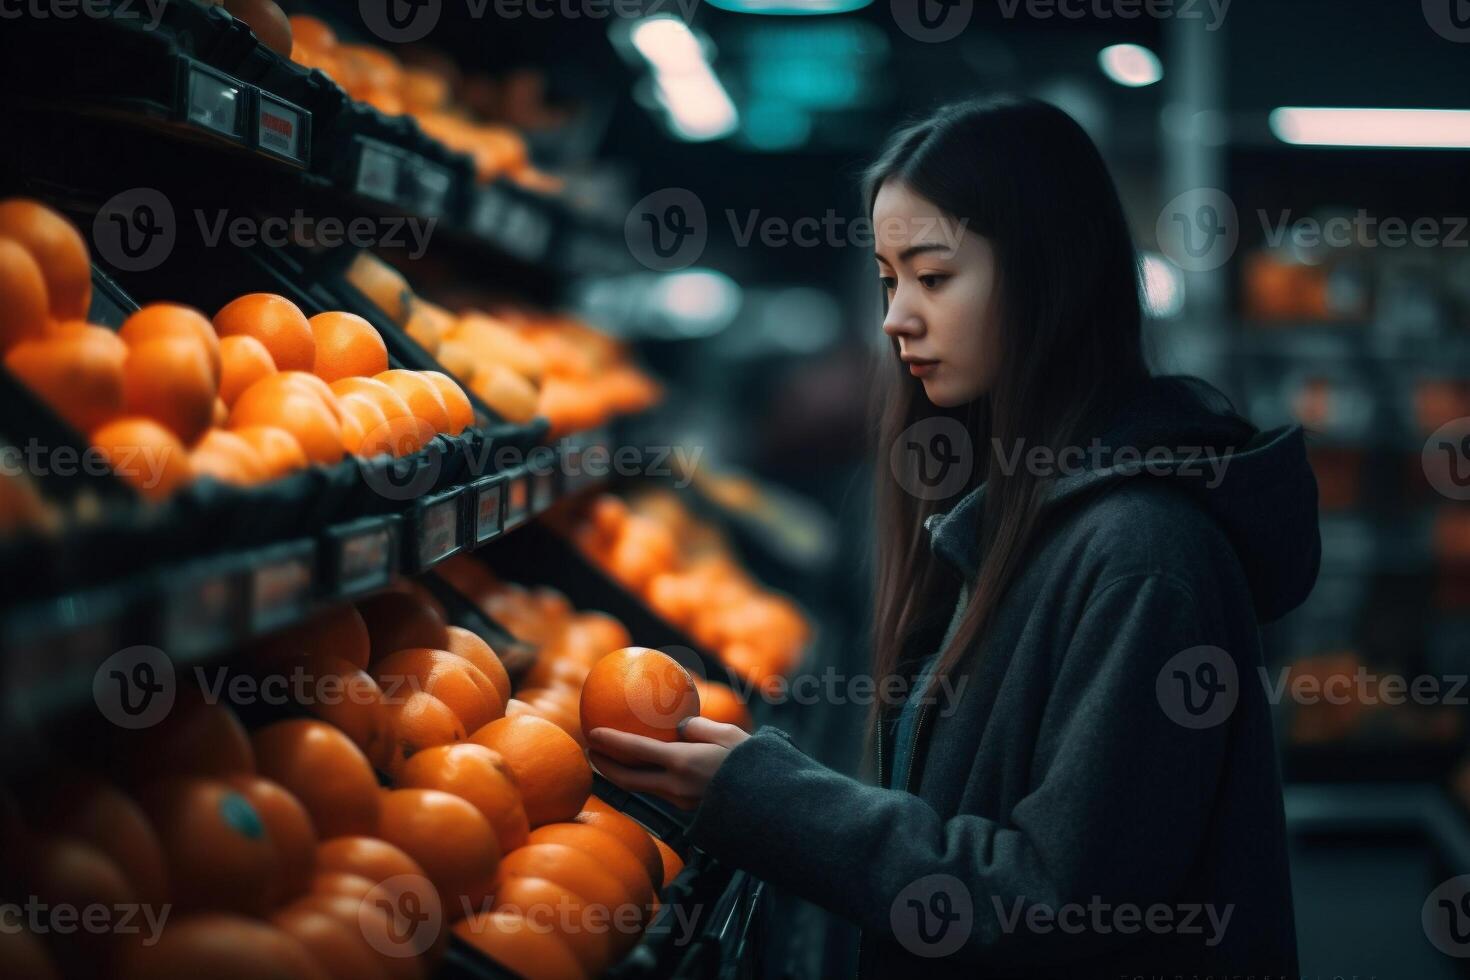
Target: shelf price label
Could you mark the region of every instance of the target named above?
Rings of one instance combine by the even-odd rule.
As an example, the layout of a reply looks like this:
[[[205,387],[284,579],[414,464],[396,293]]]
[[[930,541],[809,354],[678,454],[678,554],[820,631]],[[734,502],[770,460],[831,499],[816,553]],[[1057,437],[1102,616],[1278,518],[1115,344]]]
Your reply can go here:
[[[308,117],[303,111],[287,105],[262,92],[258,100],[256,134],[257,144],[260,148],[275,155],[304,166],[307,162],[304,150],[304,132]]]
[[[477,234],[493,242],[498,248],[529,262],[539,261],[543,257],[550,242],[553,226],[550,217],[542,211],[516,199],[503,189],[492,184],[481,189],[472,218],[472,227]]]
[[[532,474],[532,490],[531,495],[533,512],[538,514],[546,510],[551,506],[555,499],[554,476],[554,471],[548,470]]]
[[[448,171],[419,157],[412,157],[403,169],[404,188],[403,195],[407,209],[421,216],[432,217],[442,215],[445,209],[445,203],[452,185],[452,178]]]
[[[455,490],[452,494],[434,501],[421,504],[418,518],[417,555],[419,568],[427,568],[452,555],[460,549],[460,492]]]
[[[504,483],[497,477],[480,482],[477,486],[475,504],[475,544],[482,544],[499,535],[502,529],[501,518]]]
[[[236,638],[239,623],[240,579],[234,570],[216,572],[202,575],[194,569],[184,568],[174,572],[185,584],[166,595],[162,619],[162,631],[165,651],[174,658],[186,657],[222,647]]]
[[[313,579],[313,567],[309,543],[306,550],[258,565],[251,571],[251,626],[255,632],[265,632],[298,620],[305,614],[311,600]]]
[[[190,63],[187,87],[187,120],[193,124],[234,139],[243,139],[241,116],[245,90],[243,84],[194,63]]]
[[[392,579],[396,528],[386,521],[361,531],[346,533],[339,538],[336,558],[338,575],[337,592],[341,596],[353,595],[375,589],[389,583]]]
[[[507,496],[505,505],[504,530],[508,531],[520,526],[527,518],[529,510],[529,475],[522,470],[507,477],[505,482]]]
[[[358,194],[388,203],[396,203],[400,171],[400,158],[386,148],[367,140],[363,140],[358,143],[360,148],[355,188]]]

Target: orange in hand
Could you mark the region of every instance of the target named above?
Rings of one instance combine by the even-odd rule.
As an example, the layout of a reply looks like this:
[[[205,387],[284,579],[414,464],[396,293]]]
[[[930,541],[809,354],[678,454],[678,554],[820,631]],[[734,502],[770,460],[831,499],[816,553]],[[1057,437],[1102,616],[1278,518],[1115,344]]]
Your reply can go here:
[[[670,742],[679,740],[677,726],[683,719],[699,714],[700,704],[693,677],[671,657],[656,650],[640,647],[627,647],[600,658],[591,668],[582,689],[580,711],[583,732],[605,727]]]

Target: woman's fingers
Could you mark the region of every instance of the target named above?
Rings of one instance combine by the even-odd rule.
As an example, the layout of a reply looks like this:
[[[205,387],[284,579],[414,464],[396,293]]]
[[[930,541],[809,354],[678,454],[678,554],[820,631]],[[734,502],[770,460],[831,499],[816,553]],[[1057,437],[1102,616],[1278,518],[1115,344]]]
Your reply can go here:
[[[674,795],[676,791],[673,777],[665,769],[641,768],[627,765],[594,750],[590,755],[594,767],[607,778],[622,788],[637,792],[649,792]]]
[[[735,725],[716,722],[700,716],[694,716],[684,720],[679,726],[682,739],[687,742],[700,742],[717,744],[726,748],[732,748],[749,736],[747,732]]]
[[[614,753],[621,758],[667,769],[675,758],[669,751],[669,744],[649,737],[599,726],[586,733],[590,746],[605,755]]]

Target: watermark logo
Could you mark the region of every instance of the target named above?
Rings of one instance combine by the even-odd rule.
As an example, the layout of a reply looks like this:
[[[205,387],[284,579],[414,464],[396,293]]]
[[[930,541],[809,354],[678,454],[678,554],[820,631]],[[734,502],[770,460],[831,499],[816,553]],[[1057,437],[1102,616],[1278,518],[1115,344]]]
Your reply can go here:
[[[378,884],[361,901],[358,912],[358,923],[364,937],[371,946],[381,954],[396,958],[418,957],[428,951],[437,940],[443,926],[443,914],[439,898],[431,882],[423,876],[412,874],[390,876]]]
[[[1029,18],[1046,21],[1055,18],[1075,21],[1086,19],[1107,21],[1116,19],[1130,21],[1145,17],[1154,20],[1178,19],[1182,21],[1203,20],[1206,32],[1214,32],[1222,27],[1232,0],[997,0],[1004,19],[1015,19],[1020,12]]]
[[[172,252],[178,236],[174,211],[169,199],[159,190],[147,187],[137,187],[120,192],[105,202],[94,219],[92,231],[93,243],[98,253],[112,266],[124,272],[140,272],[155,269],[165,261]]]
[[[901,432],[889,451],[890,468],[901,487],[915,497],[925,500],[939,500],[951,497],[967,486],[975,465],[973,442],[962,422],[946,416],[934,416],[915,423]]]
[[[1238,243],[1240,230],[1237,210],[1232,199],[1223,191],[1216,188],[1196,188],[1178,195],[1165,205],[1157,219],[1155,231],[1160,250],[1181,269],[1196,272],[1212,270],[1224,265],[1233,255]]]
[[[891,0],[890,6],[893,19],[897,27],[905,34],[917,41],[924,43],[943,43],[958,37],[970,23],[974,12],[974,0]]]
[[[176,693],[175,671],[172,662],[162,650],[156,647],[141,645],[121,649],[105,660],[94,674],[92,687],[94,700],[103,717],[120,728],[136,730],[150,727],[162,721],[172,709]]]
[[[1427,897],[1421,909],[1421,923],[1427,938],[1440,952],[1455,958],[1470,957],[1470,875],[1459,875],[1440,883]]]
[[[1171,720],[1183,727],[1191,729],[1206,729],[1220,724],[1231,715],[1239,698],[1240,686],[1235,662],[1225,650],[1215,646],[1201,645],[1184,650],[1170,658],[1159,671],[1156,680],[1156,695],[1161,708]]]
[[[379,425],[365,435],[361,445],[381,448],[392,455],[392,459],[384,459],[378,454],[361,461],[359,467],[365,485],[384,499],[395,501],[414,500],[428,493],[436,485],[443,468],[446,454],[440,441],[432,441],[420,451],[412,451],[412,446],[420,441],[423,433],[404,427],[404,419],[393,419]]]
[[[692,265],[702,256],[708,241],[708,221],[703,203],[695,193],[685,188],[666,188],[647,195],[634,205],[625,221],[624,232],[626,244],[634,258],[649,269],[662,272],[676,271]]]
[[[436,27],[442,12],[442,0],[359,0],[359,13],[365,26],[381,40],[392,43],[411,43],[423,40]]]
[[[1427,23],[1435,33],[1447,40],[1458,43],[1470,43],[1470,4],[1463,0],[1422,0],[1422,10]]]
[[[1443,424],[1427,438],[1421,454],[1421,464],[1427,480],[1434,490],[1446,498],[1459,501],[1470,500],[1470,417],[1459,417]]]
[[[1008,934],[1016,932],[1024,923],[1026,931],[1037,934],[1061,933],[1075,935],[1086,933],[1097,935],[1151,933],[1201,936],[1206,947],[1215,947],[1222,941],[1235,908],[1234,903],[1219,907],[1212,904],[1186,903],[1175,905],[1160,903],[1142,906],[1132,903],[1111,903],[1094,894],[1086,903],[1070,902],[1055,906],[1044,903],[1027,903],[1023,897],[1015,897],[1008,910],[1001,896],[993,895],[991,899],[1002,931]]]
[[[931,958],[948,956],[959,950],[970,937],[974,922],[974,908],[971,893],[961,880],[952,875],[937,873],[915,880],[898,893],[890,908],[890,923],[895,937],[904,948],[916,956]]]

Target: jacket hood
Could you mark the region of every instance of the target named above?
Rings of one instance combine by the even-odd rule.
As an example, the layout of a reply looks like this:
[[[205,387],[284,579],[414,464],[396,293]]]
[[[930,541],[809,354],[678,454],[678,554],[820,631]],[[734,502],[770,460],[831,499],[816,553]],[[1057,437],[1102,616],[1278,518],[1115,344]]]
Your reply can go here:
[[[1199,500],[1225,531],[1248,579],[1259,623],[1278,619],[1304,601],[1316,581],[1321,557],[1316,481],[1308,462],[1302,426],[1294,425],[1262,431],[1232,411],[1227,397],[1203,380],[1186,376],[1153,377],[1108,420],[1077,441],[1077,445],[1050,456],[1042,520],[1113,484],[1132,479],[1167,479]],[[971,579],[976,574],[980,559],[979,529],[986,486],[982,483],[947,512],[931,516],[927,522],[933,550]],[[1023,465],[1029,446],[1010,454],[996,447],[1000,466]]]

